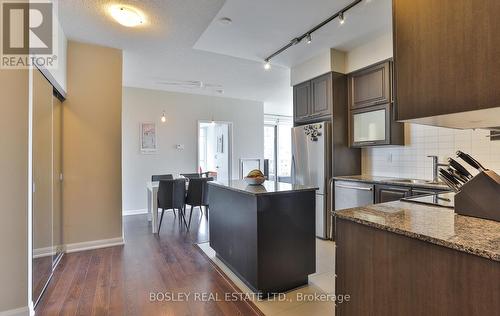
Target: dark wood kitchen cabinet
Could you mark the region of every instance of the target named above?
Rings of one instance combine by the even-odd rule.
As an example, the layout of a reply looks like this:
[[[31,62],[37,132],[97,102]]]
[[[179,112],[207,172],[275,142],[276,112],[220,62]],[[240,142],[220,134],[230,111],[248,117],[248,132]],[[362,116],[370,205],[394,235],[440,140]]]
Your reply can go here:
[[[334,80],[340,76],[346,76],[342,74],[328,73],[308,81],[297,85],[293,87],[294,99],[294,121],[298,123],[307,123],[317,121],[328,117],[332,115],[334,87]]]
[[[311,85],[310,81],[298,85],[293,88],[294,118],[295,122],[301,122],[307,120],[310,111]]]
[[[311,80],[311,116],[315,117],[324,116],[331,114],[332,103],[332,95],[333,91],[332,82],[332,73],[327,74]]]
[[[429,0],[393,0],[393,27],[396,91],[395,95],[398,106],[398,120],[409,120],[482,109],[500,107],[500,37],[498,33],[500,26],[500,1],[496,0],[475,1],[471,0],[445,0],[441,1]],[[469,116],[463,116],[465,121],[473,119]]]
[[[382,185],[375,185],[375,204],[397,201],[403,198],[411,196],[411,187],[388,186]]]
[[[471,316],[498,315],[500,304],[498,297],[500,289],[500,262],[492,260],[403,235],[353,222],[349,220],[336,217],[335,289],[337,294],[349,294],[350,298],[335,306],[335,316],[380,315],[464,315]]]
[[[392,102],[392,95],[391,64],[388,60],[383,62],[369,67],[353,73],[348,76],[349,104],[351,109],[356,109],[375,105],[386,104]]]
[[[390,145],[404,145],[404,124],[396,121],[397,104],[394,102],[393,93],[393,64],[391,60],[387,60],[382,62],[375,64],[349,74],[348,76],[349,126],[349,138],[351,147],[359,148],[371,146]]]

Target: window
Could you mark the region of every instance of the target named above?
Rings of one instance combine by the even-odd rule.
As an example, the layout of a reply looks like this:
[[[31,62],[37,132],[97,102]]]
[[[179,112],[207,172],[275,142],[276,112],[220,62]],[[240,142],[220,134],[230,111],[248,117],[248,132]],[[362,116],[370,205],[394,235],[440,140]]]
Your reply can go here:
[[[269,180],[276,180],[276,169],[277,133],[277,126],[265,124],[264,128],[264,159],[269,161],[269,165],[268,163],[269,169]]]
[[[264,135],[264,159],[269,160],[269,180],[277,180],[280,182],[291,182],[291,159],[292,155],[291,150],[291,130],[293,126],[291,117],[281,116],[265,116]]]

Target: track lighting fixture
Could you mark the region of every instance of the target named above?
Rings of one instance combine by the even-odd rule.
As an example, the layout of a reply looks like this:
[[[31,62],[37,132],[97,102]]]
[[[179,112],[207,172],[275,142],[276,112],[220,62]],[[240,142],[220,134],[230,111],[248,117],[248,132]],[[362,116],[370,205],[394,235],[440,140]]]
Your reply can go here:
[[[166,115],[164,110],[161,117],[161,122],[164,123],[166,122]]]
[[[306,43],[309,44],[312,42],[312,38],[311,34],[307,34],[306,39]]]
[[[291,47],[299,43],[306,38],[306,43],[310,44],[312,41],[312,34],[332,21],[338,17],[340,25],[345,23],[345,13],[352,8],[364,0],[355,0],[348,5],[337,12],[308,31],[302,35],[292,39],[292,40],[282,47],[264,59],[265,63],[264,65],[264,69],[269,70],[271,67],[270,63],[269,63],[271,59],[282,53]]]
[[[266,71],[269,70],[270,70],[271,66],[269,59],[266,59],[265,61],[264,68]]]
[[[345,23],[344,14],[343,12],[340,12],[338,16],[339,18],[339,22],[341,25]]]

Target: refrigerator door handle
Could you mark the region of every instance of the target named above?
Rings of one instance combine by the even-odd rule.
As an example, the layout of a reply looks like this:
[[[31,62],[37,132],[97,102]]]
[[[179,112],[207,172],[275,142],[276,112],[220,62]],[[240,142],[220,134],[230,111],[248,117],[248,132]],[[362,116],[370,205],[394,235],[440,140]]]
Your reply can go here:
[[[291,164],[291,178],[292,184],[295,184],[295,160],[294,155],[292,155]]]
[[[329,202],[330,208],[328,209],[327,207],[327,221],[330,223],[327,238],[333,240],[335,235],[335,229],[334,213],[335,209],[334,192],[334,180],[335,179],[331,178],[328,184],[327,191]]]

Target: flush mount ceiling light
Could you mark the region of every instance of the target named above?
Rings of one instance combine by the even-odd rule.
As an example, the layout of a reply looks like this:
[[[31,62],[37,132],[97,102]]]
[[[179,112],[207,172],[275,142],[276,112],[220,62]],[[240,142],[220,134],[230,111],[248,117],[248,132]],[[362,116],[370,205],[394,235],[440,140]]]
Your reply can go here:
[[[344,24],[345,21],[344,16],[346,12],[364,0],[355,0],[328,18],[317,25],[300,36],[294,38],[289,42],[285,45],[264,59],[264,67],[265,71],[270,69],[270,60],[288,49],[293,46],[296,45],[305,39],[308,44],[310,44],[312,40],[312,34],[324,26],[338,17],[340,24]]]
[[[134,27],[142,24],[146,21],[143,15],[139,10],[129,6],[119,5],[114,5],[109,8],[109,12],[112,17],[119,23],[124,26],[129,27]]]

